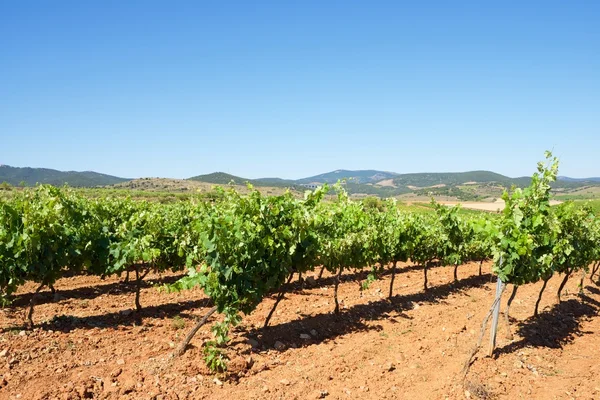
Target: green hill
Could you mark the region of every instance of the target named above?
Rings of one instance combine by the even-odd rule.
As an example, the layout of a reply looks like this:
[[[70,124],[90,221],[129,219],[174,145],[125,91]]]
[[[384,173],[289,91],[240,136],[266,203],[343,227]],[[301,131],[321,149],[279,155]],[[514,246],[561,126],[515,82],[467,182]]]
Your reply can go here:
[[[52,169],[23,167],[25,168],[6,166],[8,165],[0,165],[0,182],[7,182],[15,187],[25,181],[26,186],[33,186],[38,183],[59,186],[66,184],[73,187],[91,187],[112,185],[128,181],[129,179],[122,178],[90,171],[79,172],[73,171],[60,171]]]
[[[374,170],[359,170],[355,171],[349,170],[337,170],[334,171],[318,175],[297,180],[296,182],[301,184],[316,183],[335,183],[339,180],[345,179],[354,183],[359,184],[373,183],[396,177],[399,174],[389,172]]]
[[[427,187],[438,185],[454,186],[459,185],[463,185],[469,183],[476,183],[481,184],[486,183],[496,183],[502,186],[510,187],[511,185],[522,186],[528,186],[530,178],[526,177],[514,178],[510,178],[503,175],[488,171],[468,171],[470,172],[448,173],[420,173],[402,174],[395,177],[393,181],[396,186],[404,186]]]
[[[187,179],[194,181],[216,184],[217,185],[226,185],[230,183],[233,183],[237,185],[244,185],[248,183],[258,187],[298,187],[299,185],[294,181],[277,178],[248,179],[222,172],[216,172],[208,174],[195,176]]]
[[[195,176],[187,179],[191,180],[222,185],[226,185],[232,183],[239,185],[243,185],[247,182],[250,182],[251,180],[243,178],[222,172],[216,172],[208,174]]]

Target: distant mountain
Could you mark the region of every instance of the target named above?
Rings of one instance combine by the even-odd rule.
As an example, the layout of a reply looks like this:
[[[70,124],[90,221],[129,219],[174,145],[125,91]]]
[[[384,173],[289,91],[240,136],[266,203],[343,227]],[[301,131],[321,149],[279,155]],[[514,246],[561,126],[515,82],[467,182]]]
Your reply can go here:
[[[384,180],[394,178],[399,175],[397,173],[373,170],[359,170],[355,171],[349,170],[338,170],[298,180],[296,182],[301,184],[316,183],[335,183],[339,180],[345,179],[350,182],[358,184],[375,183]]]
[[[468,171],[470,172],[446,173],[414,173],[398,175],[393,181],[396,186],[400,186],[429,187],[437,185],[453,186],[473,183],[484,184],[495,183],[504,186],[509,186],[513,185],[520,186],[527,186],[532,178],[526,177],[512,178],[496,173],[488,171]]]
[[[216,172],[208,174],[200,175],[188,178],[190,180],[222,185],[226,185],[232,183],[239,185],[243,185],[250,180],[226,173],[222,172]]]
[[[289,180],[278,178],[259,178],[251,181],[256,185],[277,186],[297,186],[299,182],[293,180]]]
[[[16,186],[24,182],[28,186],[33,186],[38,183],[59,186],[66,184],[73,187],[90,187],[112,185],[127,181],[130,179],[117,177],[90,171],[79,172],[73,171],[67,171],[65,172],[52,169],[41,168],[19,167],[13,167],[5,165],[0,165],[0,182],[7,182],[12,185]]]
[[[194,181],[198,181],[220,185],[226,185],[230,183],[233,183],[237,185],[244,185],[249,183],[255,186],[266,187],[266,186],[275,187],[291,187],[300,186],[295,181],[278,178],[270,178],[248,179],[222,172],[216,172],[208,174],[195,176],[187,179]]]
[[[558,176],[557,180],[561,181],[574,182],[596,182],[594,183],[600,182],[600,177],[580,178],[572,178],[564,176]]]
[[[465,199],[475,199],[500,196],[503,188],[509,188],[514,185],[518,187],[524,187],[529,185],[531,177],[521,177],[513,178],[489,171],[474,171],[450,173],[415,173],[401,174],[392,172],[375,170],[345,170],[341,169],[297,180],[289,180],[278,178],[247,179],[220,172],[193,177],[188,179],[222,185],[232,182],[241,186],[247,182],[257,186],[268,186],[292,188],[302,190],[303,185],[328,183],[332,184],[340,180],[346,180],[346,190],[352,194],[374,195],[384,197],[394,196],[411,193],[422,196],[439,195],[455,196],[457,193]],[[593,181],[598,178],[575,179],[563,177],[553,184],[554,189],[573,189],[588,185],[600,185],[600,179]]]
[[[387,197],[405,194],[409,195],[426,196],[436,195],[469,199],[496,198],[500,196],[503,189],[512,186],[525,187],[531,182],[529,177],[512,178],[489,171],[475,171],[451,173],[415,173],[401,174],[393,172],[374,170],[345,170],[341,169],[318,175],[296,180],[281,179],[276,177],[255,179],[249,179],[222,172],[217,172],[191,177],[187,181],[196,181],[219,185],[226,185],[232,182],[236,185],[244,185],[250,183],[257,187],[266,187],[289,188],[302,191],[313,184],[333,183],[346,179],[346,188],[351,194]],[[39,182],[59,186],[66,184],[75,187],[90,187],[115,185],[132,180],[89,171],[80,172],[70,171],[66,172],[43,168],[22,168],[0,165],[0,183],[5,182],[15,186],[23,182],[28,186],[33,186]],[[567,193],[574,189],[591,186],[600,186],[600,177],[584,178],[573,178],[561,176],[552,185],[557,192]],[[170,188],[174,185],[161,183],[162,187]],[[136,188],[149,186],[138,182]]]

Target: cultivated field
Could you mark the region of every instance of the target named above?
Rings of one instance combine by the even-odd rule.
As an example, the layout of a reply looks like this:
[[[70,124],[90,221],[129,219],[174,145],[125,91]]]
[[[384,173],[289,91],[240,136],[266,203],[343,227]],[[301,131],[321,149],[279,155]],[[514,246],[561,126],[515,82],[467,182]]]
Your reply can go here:
[[[360,293],[358,282],[364,275],[347,274],[340,287],[341,315],[332,314],[333,277],[327,274],[321,279],[309,279],[304,288],[295,280],[266,332],[261,326],[274,300],[266,300],[234,331],[228,353],[232,359],[228,379],[209,374],[198,346],[212,337],[208,325],[201,329],[182,358],[171,361],[171,353],[191,327],[195,316],[203,315],[210,305],[199,289],[170,295],[148,285],[142,290],[143,322],[136,326],[132,317],[133,287],[114,278],[103,280],[82,276],[61,279],[57,282],[58,300],[54,302],[50,292],[45,292],[34,314],[37,321],[45,321],[33,331],[22,330],[24,309],[35,287],[29,283],[20,290],[16,308],[3,310],[0,317],[1,399],[72,399],[89,398],[112,399],[404,399],[488,398],[511,399],[592,399],[600,397],[600,317],[600,290],[586,279],[584,297],[577,296],[577,279],[570,280],[561,304],[557,304],[554,295],[561,278],[550,279],[538,319],[531,318],[540,284],[522,286],[511,309],[512,340],[505,338],[506,326],[501,322],[496,361],[479,355],[468,374],[465,393],[461,379],[463,365],[478,336],[480,324],[493,299],[494,287],[487,262],[480,277],[476,262],[459,267],[459,283],[452,281],[452,268],[433,268],[430,272],[431,289],[425,294],[422,289],[422,270],[410,264],[401,265],[395,281],[395,296],[391,302],[386,299],[389,275]],[[148,277],[155,284],[174,281],[174,275]]]

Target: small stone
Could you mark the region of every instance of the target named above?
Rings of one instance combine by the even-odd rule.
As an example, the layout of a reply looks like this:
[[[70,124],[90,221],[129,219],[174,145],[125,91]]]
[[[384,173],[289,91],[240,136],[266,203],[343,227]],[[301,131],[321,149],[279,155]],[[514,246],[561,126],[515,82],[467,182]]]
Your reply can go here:
[[[217,378],[214,378],[213,381],[217,386],[222,386],[223,384],[224,383]]]
[[[122,359],[118,359],[116,362],[117,365],[124,365],[125,363],[126,362]]]
[[[27,334],[27,332],[23,330],[19,332],[19,336],[22,337],[26,336]]]
[[[469,399],[471,398],[471,393],[467,390],[466,389],[464,393],[466,398]]]
[[[113,370],[110,375],[112,378],[116,378],[117,377],[122,373],[122,369],[120,368],[116,368],[118,369]]]
[[[395,370],[396,368],[394,364],[390,362],[386,364],[385,365],[384,367],[386,371],[391,372]]]
[[[318,336],[318,332],[314,329],[313,328],[310,332],[310,333],[313,337],[317,337]]]
[[[136,383],[136,381],[132,379],[129,379],[122,384],[121,393],[123,394],[127,394],[131,393],[135,391]]]
[[[318,399],[322,399],[328,396],[329,394],[327,390],[322,390],[317,393],[317,397]]]
[[[267,393],[269,392],[269,388],[267,386],[263,386],[261,390],[263,391],[261,392]]]
[[[312,339],[311,335],[305,334],[300,334],[300,339],[307,340],[308,340]]]
[[[282,342],[278,341],[276,341],[274,345],[274,347],[276,350],[280,350],[280,351],[285,349],[286,347]]]
[[[289,386],[290,385],[290,381],[286,379],[282,379],[281,381],[280,379],[280,383],[285,386]]]
[[[252,346],[252,348],[258,348],[259,344],[260,343],[256,340],[251,338],[248,338],[246,342]]]
[[[0,352],[0,357],[6,357],[8,352],[8,349],[5,349]]]
[[[133,311],[130,309],[126,309],[128,310],[123,310],[120,312],[123,316],[127,316],[131,315]]]

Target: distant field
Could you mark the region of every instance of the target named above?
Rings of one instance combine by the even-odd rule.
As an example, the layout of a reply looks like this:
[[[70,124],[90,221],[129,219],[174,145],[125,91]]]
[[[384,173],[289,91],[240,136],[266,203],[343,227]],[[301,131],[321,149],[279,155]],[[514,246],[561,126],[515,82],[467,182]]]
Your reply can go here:
[[[563,193],[559,193],[554,196],[556,199],[563,200],[577,200],[596,199],[600,199],[600,187],[596,186],[591,186],[582,188],[568,191]]]

